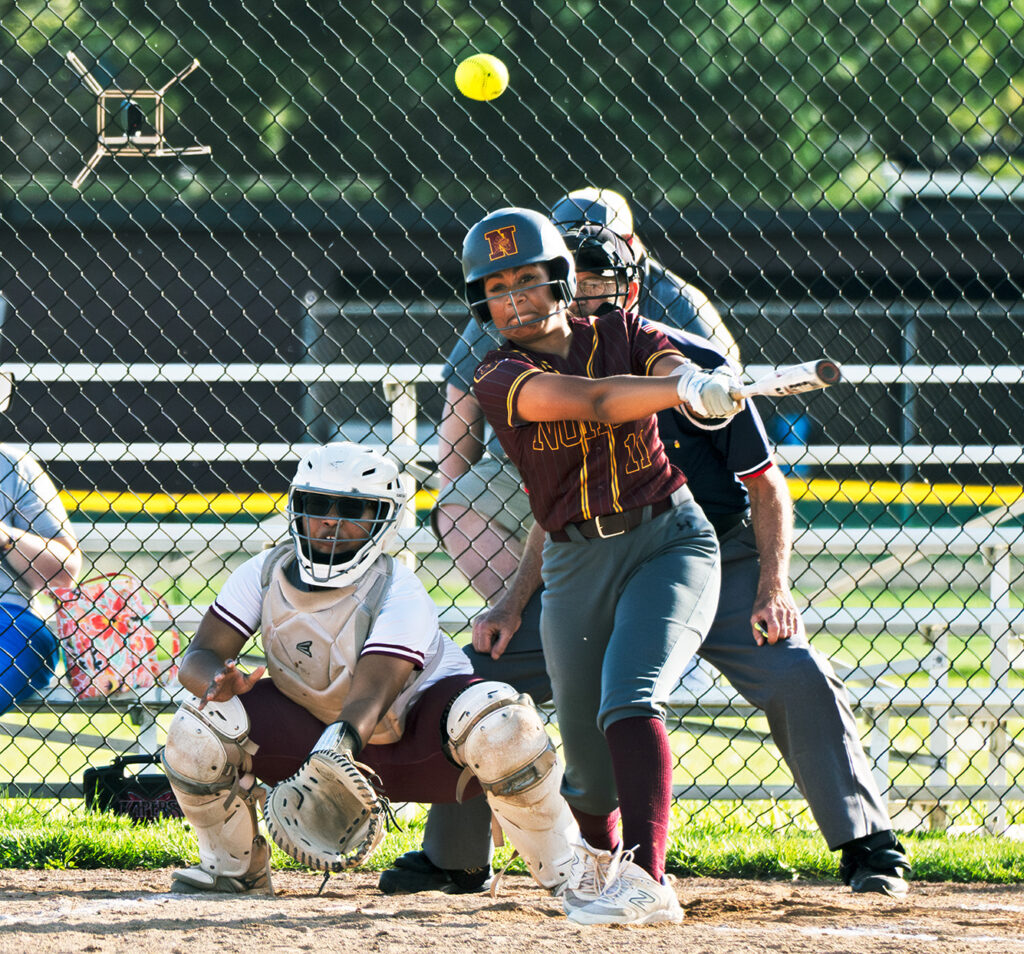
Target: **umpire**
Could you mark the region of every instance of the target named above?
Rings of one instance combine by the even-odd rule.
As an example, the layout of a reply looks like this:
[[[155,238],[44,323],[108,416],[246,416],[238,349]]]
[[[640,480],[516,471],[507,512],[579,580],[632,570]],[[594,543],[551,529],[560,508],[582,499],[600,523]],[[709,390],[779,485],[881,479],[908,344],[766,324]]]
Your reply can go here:
[[[692,493],[716,529],[721,549],[722,585],[717,616],[698,654],[718,669],[748,702],[764,712],[772,735],[831,850],[841,851],[840,874],[853,891],[905,895],[910,865],[891,828],[886,806],[873,780],[844,687],[828,661],[810,646],[789,589],[789,557],[792,541],[792,506],[786,481],[776,465],[759,414],[751,401],[724,426],[711,427],[674,408],[658,415],[659,430],[671,461],[685,470]],[[532,532],[520,571],[503,596],[475,624],[471,660],[483,678],[504,680],[542,702],[551,697],[539,637],[539,547],[544,534]],[[434,805],[429,814],[422,851],[405,854],[379,880],[386,893],[440,890],[456,893],[484,890],[489,880],[489,810],[482,798],[460,805]],[[626,241],[606,228],[587,224],[565,236],[576,260],[578,285],[576,308],[583,315],[635,304],[638,291],[634,256]],[[727,365],[727,358],[709,342],[678,330],[660,327],[677,349],[696,364],[709,369]]]
[[[635,230],[632,211],[625,197],[612,189],[587,187],[570,192],[552,205],[549,215],[552,221],[564,234],[586,225],[602,225],[623,238],[629,246],[637,269],[640,286],[639,297],[630,307],[648,319],[677,328],[707,340],[736,362],[740,361],[739,347],[715,306],[701,289],[683,279],[649,254]]]

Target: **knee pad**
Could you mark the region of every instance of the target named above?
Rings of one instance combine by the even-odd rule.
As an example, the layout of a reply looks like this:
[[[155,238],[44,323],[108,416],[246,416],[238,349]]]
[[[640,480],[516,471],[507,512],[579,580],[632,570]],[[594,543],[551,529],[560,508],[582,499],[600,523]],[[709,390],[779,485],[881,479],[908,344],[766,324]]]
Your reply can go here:
[[[251,758],[258,748],[248,737],[250,726],[249,717],[237,696],[225,702],[209,702],[200,710],[198,697],[192,697],[184,702],[172,719],[163,752],[162,761],[168,776],[178,789],[194,795],[215,794],[232,788],[240,777],[251,769]]]
[[[501,682],[487,681],[471,685],[453,700],[446,718],[447,750],[456,763],[472,771],[485,791],[504,796],[524,791],[540,783],[551,771],[557,760],[542,719],[530,697]]]
[[[454,761],[478,777],[494,816],[526,864],[535,880],[546,889],[558,892],[569,878],[575,848],[580,842],[579,829],[560,791],[562,771],[541,717],[529,696],[520,694],[506,683],[488,681],[473,684],[454,698],[445,721],[447,748]]]

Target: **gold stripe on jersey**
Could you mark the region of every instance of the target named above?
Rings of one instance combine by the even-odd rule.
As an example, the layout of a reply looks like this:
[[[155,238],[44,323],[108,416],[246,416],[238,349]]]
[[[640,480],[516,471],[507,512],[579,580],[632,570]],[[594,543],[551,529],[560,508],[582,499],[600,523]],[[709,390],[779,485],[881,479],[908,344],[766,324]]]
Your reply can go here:
[[[594,378],[594,362],[596,358],[596,354],[599,340],[599,332],[596,326],[591,326],[593,333],[590,355],[586,364],[586,377]]]
[[[506,412],[507,422],[509,427],[514,427],[513,416],[513,398],[526,378],[535,374],[542,373],[540,369],[536,368],[532,368],[525,371],[514,380],[509,388],[506,399]]]
[[[620,512],[622,508],[619,499],[619,487],[615,449],[614,431],[613,426],[608,426],[607,433],[610,454],[609,471],[609,479],[612,495],[612,507],[615,512]],[[590,519],[592,515],[587,491],[589,486],[586,470],[587,453],[586,440],[586,428],[583,427],[584,443],[583,469],[581,475],[581,509],[584,515],[584,519]],[[590,353],[586,365],[586,371],[587,377],[594,378],[594,365],[596,360],[600,334],[600,330],[597,325],[590,325],[593,335]]]
[[[587,465],[589,453],[586,422],[579,421],[581,437],[581,457],[582,465],[580,471],[580,506],[584,521],[592,516],[589,501],[588,485],[589,486]]]
[[[607,437],[610,461],[609,466],[609,480],[611,492],[611,504],[614,512],[621,512],[623,508],[621,504],[617,466],[616,447],[614,426],[608,426],[607,431]],[[596,325],[592,325],[594,337],[590,358],[588,362],[588,372],[592,371],[592,365],[596,355],[599,334],[599,330]]]
[[[663,349],[650,356],[645,363],[644,370],[645,375],[650,376],[653,364],[663,356],[668,355],[675,355],[683,357],[680,352],[674,349]],[[686,363],[692,364],[691,361]]]
[[[583,519],[590,519],[593,515],[589,500],[589,474],[587,464],[589,458],[588,433],[586,422],[580,422],[581,435],[582,463],[580,474],[580,502]],[[596,357],[599,340],[599,330],[593,323],[590,327],[592,334],[590,353],[585,364],[585,375],[593,380],[594,374],[594,364]]]
[[[615,451],[615,442],[614,427],[608,427],[608,438],[611,467],[611,479],[612,505],[615,512],[621,512],[623,508],[621,504],[617,467],[617,459]]]

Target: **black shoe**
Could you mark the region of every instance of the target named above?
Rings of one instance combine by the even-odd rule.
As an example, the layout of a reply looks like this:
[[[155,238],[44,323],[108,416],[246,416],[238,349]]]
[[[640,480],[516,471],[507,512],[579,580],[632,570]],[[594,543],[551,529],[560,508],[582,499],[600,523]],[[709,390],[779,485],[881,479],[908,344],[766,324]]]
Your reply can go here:
[[[894,897],[902,897],[907,893],[909,885],[905,879],[912,873],[911,866],[904,852],[904,848],[891,831],[872,834],[843,846],[839,869],[842,880],[856,893],[878,892]]]
[[[461,869],[442,869],[433,864],[423,851],[413,851],[396,858],[393,867],[382,872],[377,886],[385,894],[409,894],[427,891],[439,891],[451,894],[477,893],[487,891],[491,884],[491,870],[489,864],[481,868]]]

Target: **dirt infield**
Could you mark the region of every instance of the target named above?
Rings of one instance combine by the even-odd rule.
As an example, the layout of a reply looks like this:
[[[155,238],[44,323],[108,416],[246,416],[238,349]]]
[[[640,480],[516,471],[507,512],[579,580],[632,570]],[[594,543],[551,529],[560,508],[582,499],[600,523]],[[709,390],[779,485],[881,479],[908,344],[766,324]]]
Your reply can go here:
[[[625,946],[657,954],[748,954],[759,951],[872,954],[897,951],[924,954],[959,952],[1024,952],[1024,888],[917,883],[906,900],[854,895],[835,885],[724,880],[684,880],[675,885],[688,916],[680,927],[600,928],[576,926],[565,919],[557,902],[542,895],[524,875],[505,878],[496,901],[487,896],[449,896],[438,893],[386,898],[375,890],[375,874],[333,876],[318,898],[319,877],[311,874],[276,873],[277,898],[188,898],[167,894],[168,871],[24,871],[0,870],[0,953],[15,954],[59,952],[205,954],[263,950],[280,954],[299,952],[418,954],[426,948],[447,953],[494,950],[516,954],[571,951],[575,954],[612,954]]]

